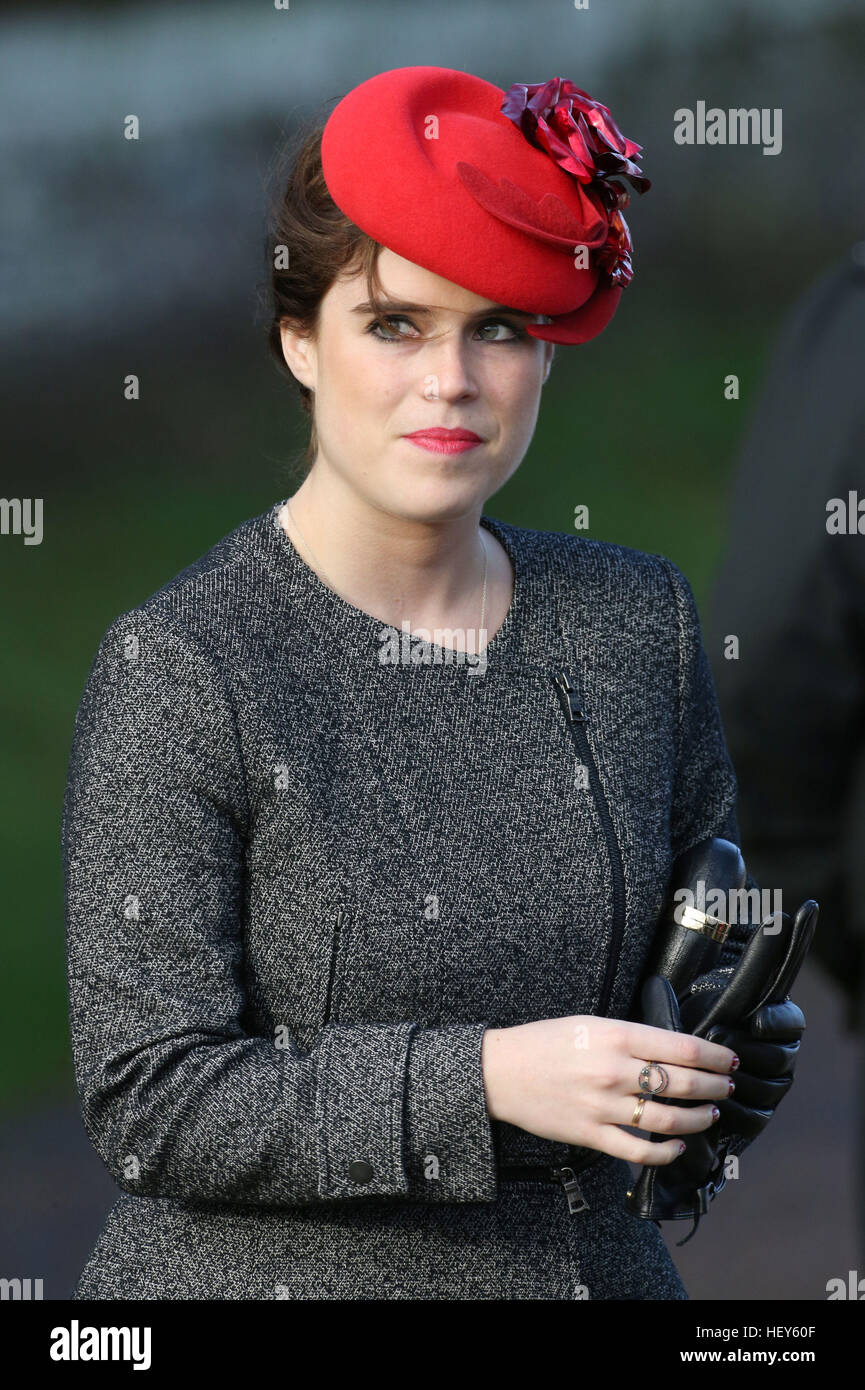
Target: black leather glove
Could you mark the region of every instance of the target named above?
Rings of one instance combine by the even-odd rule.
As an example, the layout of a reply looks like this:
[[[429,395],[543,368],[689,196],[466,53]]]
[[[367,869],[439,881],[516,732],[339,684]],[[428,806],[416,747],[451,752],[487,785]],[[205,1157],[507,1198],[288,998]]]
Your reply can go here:
[[[752,934],[736,967],[717,968],[697,977],[678,1002],[669,981],[660,975],[648,976],[641,991],[641,1022],[692,1034],[731,1048],[740,1058],[741,1066],[734,1074],[736,1089],[732,1097],[716,1102],[721,1116],[708,1130],[682,1136],[687,1150],[669,1165],[643,1166],[626,1199],[626,1205],[636,1216],[656,1220],[693,1218],[692,1236],[702,1215],[726,1182],[725,1165],[728,1154],[739,1154],[764,1128],[793,1082],[796,1059],[806,1021],[788,993],[808,951],[818,919],[818,904],[808,899],[791,919],[785,912],[766,919]],[[660,1103],[691,1106],[705,1102],[653,1096]]]

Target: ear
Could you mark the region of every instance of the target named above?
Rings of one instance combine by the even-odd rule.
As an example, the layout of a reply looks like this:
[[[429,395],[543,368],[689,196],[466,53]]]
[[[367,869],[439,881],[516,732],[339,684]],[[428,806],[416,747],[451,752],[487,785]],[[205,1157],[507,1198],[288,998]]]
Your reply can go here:
[[[314,391],[316,383],[316,361],[314,340],[311,335],[301,333],[286,319],[281,322],[280,333],[283,355],[287,365],[292,373],[301,384]]]
[[[555,348],[556,344],[549,342],[545,342],[544,365],[544,371],[541,384],[545,384],[549,376],[554,358]]]

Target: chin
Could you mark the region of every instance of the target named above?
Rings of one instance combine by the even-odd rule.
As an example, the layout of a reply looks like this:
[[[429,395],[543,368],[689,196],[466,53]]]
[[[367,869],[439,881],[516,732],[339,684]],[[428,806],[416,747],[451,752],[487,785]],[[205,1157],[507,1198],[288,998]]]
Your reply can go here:
[[[407,480],[404,476],[381,503],[384,509],[407,520],[423,522],[440,522],[462,517],[468,512],[482,508],[484,501],[497,486],[473,473],[468,475]]]

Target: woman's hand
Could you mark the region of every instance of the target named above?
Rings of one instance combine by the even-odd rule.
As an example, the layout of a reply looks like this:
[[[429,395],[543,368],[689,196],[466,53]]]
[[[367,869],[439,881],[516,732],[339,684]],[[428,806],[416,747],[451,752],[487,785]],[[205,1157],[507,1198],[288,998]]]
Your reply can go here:
[[[714,1124],[713,1103],[729,1097],[734,1054],[729,1048],[686,1034],[628,1021],[588,1015],[541,1020],[502,1029],[487,1029],[483,1035],[482,1064],[489,1116],[544,1138],[590,1148],[639,1164],[654,1165],[670,1163],[680,1154],[680,1140],[675,1137],[660,1143],[628,1133],[620,1126],[632,1126],[641,1069],[649,1061],[662,1063],[670,1078],[662,1096],[706,1102],[692,1107],[667,1106],[647,1097],[638,1127],[648,1132],[676,1136],[704,1130]]]

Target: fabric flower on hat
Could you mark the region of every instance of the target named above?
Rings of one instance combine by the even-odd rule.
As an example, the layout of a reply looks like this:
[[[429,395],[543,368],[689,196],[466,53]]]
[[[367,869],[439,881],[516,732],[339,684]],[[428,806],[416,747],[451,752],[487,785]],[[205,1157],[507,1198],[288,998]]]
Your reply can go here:
[[[500,110],[518,125],[527,139],[549,154],[566,170],[583,183],[617,174],[628,179],[639,193],[649,190],[651,183],[631,160],[631,156],[641,153],[642,147],[623,136],[608,108],[567,79],[554,78],[543,84],[513,84],[508,90]]]
[[[631,157],[640,154],[643,147],[623,136],[608,108],[567,79],[554,78],[544,83],[511,85],[500,110],[515,123],[530,143],[542,150],[582,186],[583,196],[606,214],[608,233],[596,256],[596,262],[613,284],[626,285],[633,277],[630,255],[634,247],[622,211],[631,197],[616,179],[627,179],[640,195],[652,186]]]

